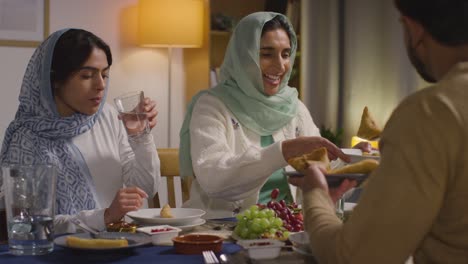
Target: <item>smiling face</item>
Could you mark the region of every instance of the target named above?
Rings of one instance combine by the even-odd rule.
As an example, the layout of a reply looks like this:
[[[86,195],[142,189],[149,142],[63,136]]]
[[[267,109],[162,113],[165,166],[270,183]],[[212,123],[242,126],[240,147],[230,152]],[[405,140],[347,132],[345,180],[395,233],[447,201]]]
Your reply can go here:
[[[103,98],[107,79],[109,75],[109,67],[106,55],[104,51],[94,47],[89,57],[81,67],[62,83],[55,83],[54,96],[59,114],[64,117],[72,115],[77,112],[87,115],[91,115],[96,113]]]
[[[260,45],[260,59],[259,59],[264,89],[264,94],[271,96],[276,94],[279,90],[281,82],[290,69],[291,65],[290,59],[291,47],[290,40],[287,33],[284,29],[280,28],[265,32],[261,38]]]

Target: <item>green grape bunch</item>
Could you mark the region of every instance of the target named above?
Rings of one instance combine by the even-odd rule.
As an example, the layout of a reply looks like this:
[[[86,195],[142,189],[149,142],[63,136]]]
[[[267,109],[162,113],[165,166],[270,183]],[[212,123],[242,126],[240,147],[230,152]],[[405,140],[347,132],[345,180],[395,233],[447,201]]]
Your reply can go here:
[[[238,223],[234,231],[236,235],[243,239],[274,238],[274,239],[285,240],[289,237],[290,232],[299,232],[304,230],[303,223],[303,216],[301,211],[295,202],[288,205],[284,200],[276,201],[279,194],[279,189],[274,189],[271,193],[271,200],[266,204],[261,204],[253,205],[248,209],[236,216],[238,221]]]
[[[243,239],[272,238],[282,240],[286,240],[289,236],[289,232],[283,226],[283,220],[280,218],[275,216],[275,211],[271,209],[267,208],[262,209],[257,205],[252,205],[250,208],[241,213],[236,216],[238,222],[236,227],[234,231],[236,235]]]

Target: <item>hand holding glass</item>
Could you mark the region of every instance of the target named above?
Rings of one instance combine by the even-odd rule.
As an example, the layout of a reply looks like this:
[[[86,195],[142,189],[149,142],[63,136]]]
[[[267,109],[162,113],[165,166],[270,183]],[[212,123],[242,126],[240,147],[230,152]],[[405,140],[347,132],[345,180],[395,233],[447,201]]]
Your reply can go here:
[[[150,133],[149,121],[146,113],[144,109],[144,95],[143,91],[136,91],[132,92],[126,93],[114,99],[115,104],[125,128],[129,137],[134,138],[138,137],[142,135]]]

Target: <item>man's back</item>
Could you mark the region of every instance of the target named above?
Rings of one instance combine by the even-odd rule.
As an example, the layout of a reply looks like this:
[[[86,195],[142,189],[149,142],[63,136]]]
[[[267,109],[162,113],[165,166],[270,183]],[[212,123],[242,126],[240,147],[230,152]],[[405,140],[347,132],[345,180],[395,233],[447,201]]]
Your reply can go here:
[[[434,120],[434,128],[426,133],[444,137],[439,140],[446,143],[445,147],[434,153],[421,153],[421,157],[428,156],[433,157],[434,161],[428,169],[434,168],[435,171],[446,171],[438,177],[446,177],[444,193],[442,199],[442,203],[428,234],[424,239],[414,257],[416,263],[436,262],[441,263],[468,263],[468,208],[467,204],[468,198],[468,156],[466,152],[468,148],[468,104],[468,63],[459,63],[434,87],[422,92],[420,98],[421,102],[427,102],[427,110],[432,112],[438,109],[431,109],[433,100],[436,100],[435,104],[441,104],[448,108],[440,113],[433,113],[440,118]],[[421,139],[421,144],[433,144],[433,142]],[[449,114],[444,117],[443,113]],[[430,196],[431,192],[426,194]]]

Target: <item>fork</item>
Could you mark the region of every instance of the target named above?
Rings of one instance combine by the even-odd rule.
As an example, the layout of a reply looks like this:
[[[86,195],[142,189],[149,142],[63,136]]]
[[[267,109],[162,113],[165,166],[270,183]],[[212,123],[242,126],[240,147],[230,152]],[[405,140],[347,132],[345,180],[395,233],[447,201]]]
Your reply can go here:
[[[214,252],[210,250],[211,251],[203,251],[202,253],[204,258],[205,264],[216,264],[220,263],[217,257]]]
[[[70,221],[74,224],[81,228],[89,233],[92,238],[98,238],[100,233],[94,230],[78,219],[76,218],[71,218]]]

